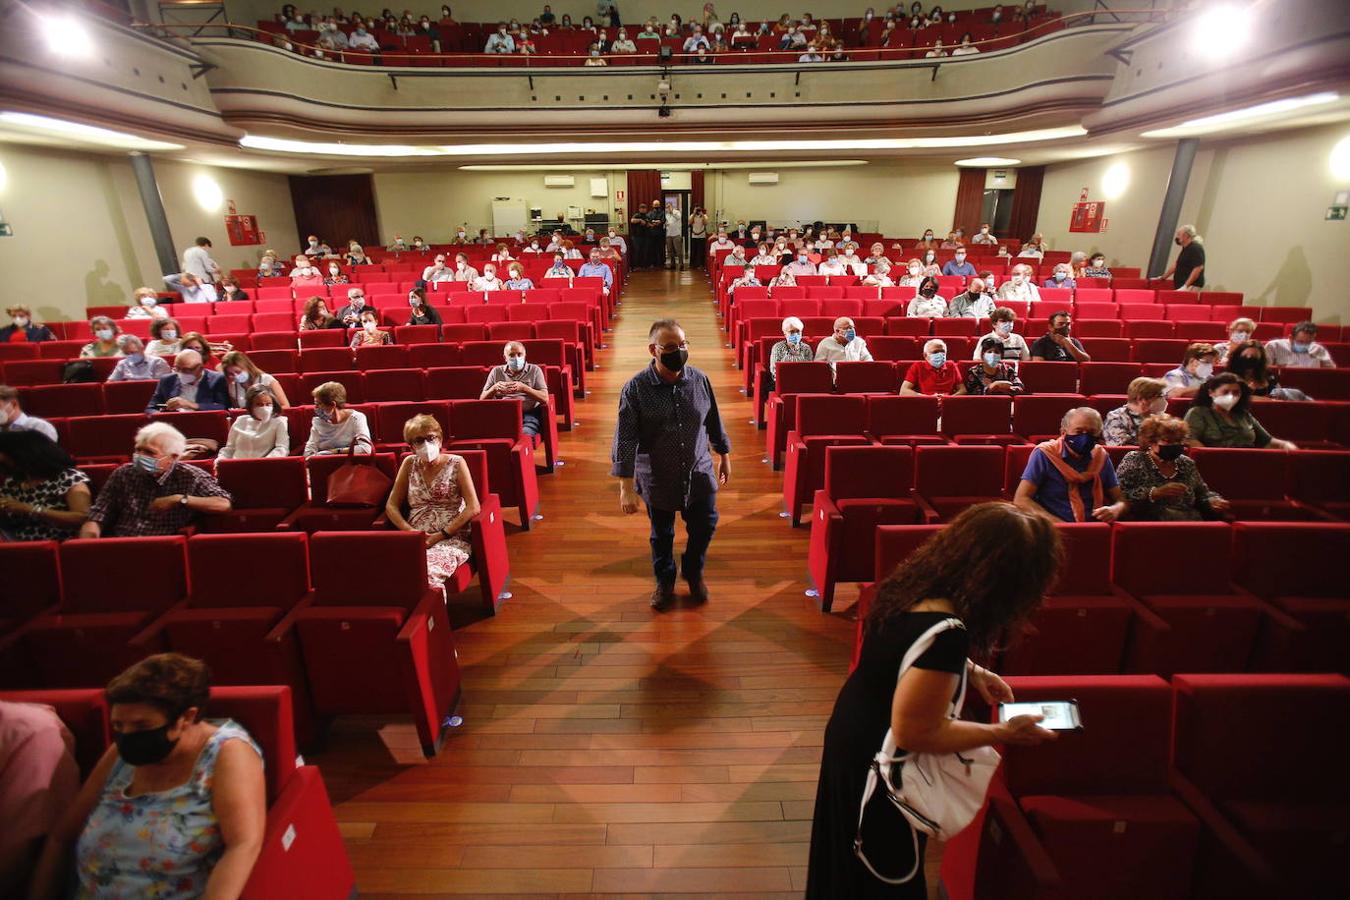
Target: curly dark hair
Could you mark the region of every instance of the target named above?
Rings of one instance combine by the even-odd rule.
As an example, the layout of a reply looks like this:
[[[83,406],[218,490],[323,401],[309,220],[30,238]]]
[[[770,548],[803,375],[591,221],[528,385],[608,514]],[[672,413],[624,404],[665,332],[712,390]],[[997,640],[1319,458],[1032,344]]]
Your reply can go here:
[[[990,502],[971,506],[906,558],[880,585],[866,624],[873,631],[894,620],[925,599],[946,599],[966,626],[973,652],[984,655],[997,647],[1023,623],[1038,606],[1057,575],[1064,559],[1061,539],[1052,519],[1044,514],[1023,509],[1006,502]]]
[[[0,454],[7,458],[16,477],[48,480],[75,466],[75,460],[60,446],[41,433],[29,430],[0,432]]]
[[[1230,347],[1227,369],[1245,380],[1265,381],[1268,373],[1269,359],[1264,347],[1259,341],[1251,340]],[[1257,357],[1250,357],[1251,351],[1255,351]]]
[[[199,719],[209,697],[211,674],[207,665],[200,660],[174,653],[162,653],[149,656],[125,670],[108,683],[105,693],[109,705],[140,703],[152,706],[164,713],[171,722],[191,708],[197,708]]]

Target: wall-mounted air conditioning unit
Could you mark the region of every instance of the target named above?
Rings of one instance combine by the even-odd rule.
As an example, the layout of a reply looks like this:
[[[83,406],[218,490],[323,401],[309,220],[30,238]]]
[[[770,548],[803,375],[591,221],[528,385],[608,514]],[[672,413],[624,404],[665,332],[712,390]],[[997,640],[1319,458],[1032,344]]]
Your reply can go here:
[[[748,178],[749,185],[775,185],[779,183],[779,175],[775,172],[750,172]]]
[[[574,187],[575,181],[574,176],[568,175],[548,175],[544,176],[544,187],[570,188]]]

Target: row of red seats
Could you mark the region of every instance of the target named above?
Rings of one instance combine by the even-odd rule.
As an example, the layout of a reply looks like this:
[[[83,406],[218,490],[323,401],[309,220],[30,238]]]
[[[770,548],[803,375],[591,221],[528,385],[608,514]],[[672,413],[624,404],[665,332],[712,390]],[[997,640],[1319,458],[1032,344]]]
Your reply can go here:
[[[1350,680],[1341,675],[1263,674],[1181,674],[1168,683],[1154,676],[1027,676],[1008,679],[1020,702],[1077,700],[1084,728],[1037,747],[1007,747],[980,817],[943,847],[942,880],[953,900],[1023,900],[1058,897],[1254,900],[1272,896],[1345,896],[1350,884],[1342,859],[1345,815],[1350,814],[1350,790],[1343,779],[1326,779],[1323,768],[1307,764],[1324,752],[1327,727],[1350,720]]]
[[[356,893],[354,876],[321,774],[297,754],[291,689],[284,685],[212,687],[205,714],[212,719],[232,719],[244,727],[263,751],[267,812],[262,848],[240,896],[244,900],[266,900],[277,897],[345,897]],[[109,708],[102,688],[0,691],[0,700],[41,704],[52,707],[74,737],[73,753],[85,778],[112,742]]]
[[[460,698],[460,679],[444,594],[428,587],[424,534],[386,531],[203,535],[0,544],[14,602],[26,616],[0,642],[0,685],[11,689],[97,687],[146,654],[171,650],[205,660],[220,681],[248,684],[286,684],[292,691],[296,732],[303,746],[319,734],[321,721],[343,714],[412,714],[426,756],[434,755],[444,721]],[[224,573],[237,571],[243,559],[268,575],[244,587]],[[352,560],[379,560],[373,564],[353,565]]]
[[[814,447],[821,478],[801,500],[813,500],[811,543],[808,565],[823,605],[828,611],[837,581],[870,581],[875,563],[878,578],[891,571],[897,561],[891,556],[874,556],[874,535],[885,525],[939,525],[974,503],[1012,498],[1034,447],[1030,445],[917,445],[875,443],[852,435],[839,435],[834,443],[820,442]],[[1228,499],[1238,524],[1266,521],[1321,524],[1350,521],[1350,452],[1330,450],[1267,451],[1263,450],[1197,448],[1189,451],[1210,487]],[[1284,566],[1267,565],[1273,557],[1263,553],[1251,557],[1274,577],[1285,571]],[[1111,458],[1117,464],[1132,447],[1110,447]],[[1080,566],[1081,570],[1105,579],[1108,567]],[[1160,578],[1178,577],[1170,567],[1154,565]],[[1112,671],[1116,668],[1081,670],[1058,668],[1039,672]],[[1073,593],[1099,593],[1075,589]]]

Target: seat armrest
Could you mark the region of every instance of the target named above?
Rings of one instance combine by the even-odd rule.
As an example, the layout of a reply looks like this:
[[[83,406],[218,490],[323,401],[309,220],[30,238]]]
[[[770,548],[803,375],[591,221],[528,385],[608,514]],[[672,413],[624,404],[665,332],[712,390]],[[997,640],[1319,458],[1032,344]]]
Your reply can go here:
[[[991,784],[988,796],[980,849],[976,861],[975,887],[978,895],[981,882],[1004,884],[1010,888],[1006,896],[1047,896],[1061,886],[1062,879],[1056,866],[999,776]]]
[[[940,513],[916,490],[911,491],[911,497],[919,508],[924,520],[924,524],[940,524],[941,520]]]
[[[304,597],[288,612],[282,617],[264,638],[265,643],[279,643],[288,637],[293,628],[294,624],[300,613],[313,605],[315,595],[311,592]]]
[[[1169,771],[1169,783],[1172,790],[1195,815],[1225,850],[1245,869],[1244,875],[1267,887],[1274,894],[1278,893],[1279,882],[1275,870],[1259,851],[1227,819],[1201,790],[1182,773],[1174,768]]]
[[[129,646],[140,648],[150,653],[149,648],[156,645],[165,626],[166,621],[169,616],[188,607],[188,603],[186,598],[168,608],[128,641]]]

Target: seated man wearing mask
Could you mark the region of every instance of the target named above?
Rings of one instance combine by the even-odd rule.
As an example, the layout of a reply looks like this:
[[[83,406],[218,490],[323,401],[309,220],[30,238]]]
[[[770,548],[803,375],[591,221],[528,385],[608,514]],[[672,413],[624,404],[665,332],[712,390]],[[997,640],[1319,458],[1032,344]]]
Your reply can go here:
[[[967,317],[978,319],[991,318],[996,308],[992,295],[985,292],[984,281],[979,278],[972,278],[966,291],[952,298],[947,307],[945,316],[949,318]]]
[[[133,460],[116,469],[95,499],[86,522],[80,529],[79,538],[160,536],[176,534],[192,523],[197,514],[224,514],[232,508],[232,496],[207,472],[195,465],[178,464],[186,449],[186,439],[181,432],[165,422],[151,422],[136,433]]]
[[[967,260],[967,254],[964,247],[959,247],[956,251],[953,259],[947,262],[942,268],[942,275],[947,276],[961,276],[969,278],[976,276],[977,271],[973,264]]]
[[[347,292],[349,303],[338,310],[335,316],[327,327],[334,328],[360,327],[360,314],[366,307],[364,289],[359,287],[352,287]]]
[[[1109,446],[1137,445],[1140,425],[1146,417],[1166,412],[1167,401],[1164,395],[1165,383],[1159,379],[1139,377],[1132,380],[1127,389],[1127,403],[1108,412],[1103,423],[1104,443]]]
[[[1049,321],[1049,331],[1035,342],[1031,348],[1031,358],[1036,361],[1065,362],[1088,362],[1092,359],[1077,339],[1070,336],[1072,320],[1070,314],[1064,310],[1052,314]]]
[[[505,289],[505,283],[498,277],[496,264],[489,262],[484,265],[482,275],[472,281],[471,286],[472,291],[497,291]]]
[[[36,431],[54,442],[58,442],[58,433],[53,425],[44,419],[28,415],[22,411],[18,390],[14,387],[0,384],[0,431]]]
[[[526,361],[526,349],[521,342],[511,341],[504,346],[505,363],[490,370],[479,399],[511,399],[520,400],[522,405],[522,432],[533,437],[541,434],[544,428],[543,416],[548,414],[548,393],[545,375],[541,367]]]
[[[832,364],[841,361],[851,362],[860,361],[869,362],[874,360],[864,339],[857,335],[852,319],[848,317],[841,317],[835,320],[832,336],[821,340],[816,349],[814,360],[828,362]]]
[[[1102,421],[1099,411],[1090,407],[1079,407],[1068,411],[1061,421],[1061,437],[1038,445],[1029,458],[1014,497],[1014,504],[1029,510],[1047,512],[1059,520],[1069,522],[1115,522],[1128,511],[1108,452],[1100,444]]]
[[[1039,290],[1031,280],[1031,267],[1024,264],[1019,264],[1013,267],[1013,274],[998,290],[996,295],[999,302],[1006,303],[1014,302],[1027,303],[1040,300]]]
[[[1213,374],[1218,353],[1209,343],[1192,343],[1185,349],[1181,366],[1168,372],[1164,376],[1166,387],[1164,393],[1166,397],[1193,397]]]
[[[195,350],[182,350],[175,356],[174,373],[163,376],[159,381],[155,391],[146,408],[146,413],[225,409],[229,407],[228,385],[223,375],[205,368],[201,354]]]
[[[1315,341],[1317,326],[1310,321],[1298,322],[1293,328],[1290,338],[1281,338],[1267,342],[1265,348],[1271,365],[1282,367],[1317,368],[1334,368],[1336,364],[1325,347]]]
[[[997,245],[999,240],[991,233],[990,226],[986,223],[982,223],[978,231],[971,239],[971,243],[983,245]]]
[[[203,282],[194,274],[185,272],[180,274],[164,276],[163,280],[171,289],[176,291],[182,296],[182,302],[196,304],[210,303],[219,300],[214,286]]]
[[[463,252],[456,254],[453,280],[460,282],[467,282],[471,284],[481,276],[478,270],[469,265],[467,255]]]
[[[794,276],[803,275],[817,275],[817,267],[810,261],[809,252],[805,247],[797,248],[795,258],[783,267],[782,271]]]
[[[610,266],[602,262],[598,249],[592,248],[589,254],[589,260],[581,266],[577,273],[579,277],[599,277],[603,279],[603,292],[606,296],[611,292],[613,281],[613,271]]]
[[[427,284],[433,284],[439,282],[450,282],[455,280],[455,271],[446,264],[447,260],[444,253],[438,253],[434,259],[433,264],[424,268],[420,279]]]
[[[158,380],[169,374],[171,370],[165,359],[157,355],[146,355],[144,343],[140,337],[130,334],[124,334],[118,337],[118,344],[123,357],[116,365],[107,380],[111,382],[130,380]]]
[[[946,343],[939,338],[927,340],[923,348],[924,360],[912,363],[903,377],[899,395],[926,395],[941,396],[966,394],[967,390],[959,368],[956,363],[948,360]]]

